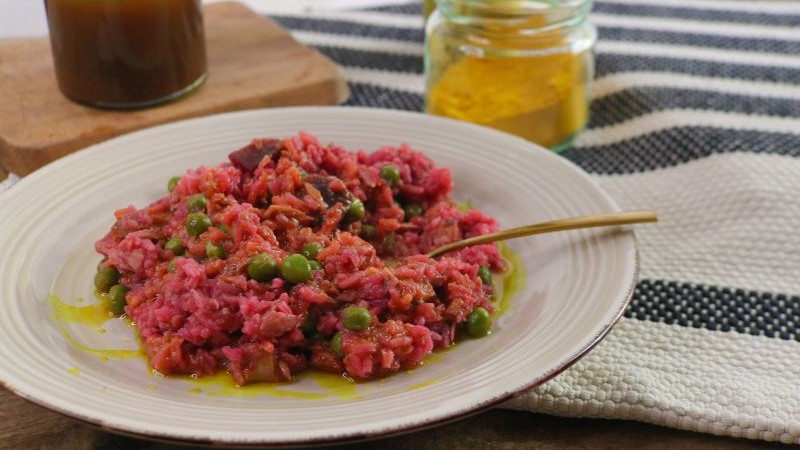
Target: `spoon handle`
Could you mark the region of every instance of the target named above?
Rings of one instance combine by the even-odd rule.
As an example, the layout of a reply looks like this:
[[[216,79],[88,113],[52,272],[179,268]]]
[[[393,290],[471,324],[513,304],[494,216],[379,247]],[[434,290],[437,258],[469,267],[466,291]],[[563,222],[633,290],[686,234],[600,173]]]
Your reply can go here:
[[[469,238],[454,242],[435,249],[426,255],[432,258],[448,252],[470,246],[537,234],[583,228],[653,222],[657,222],[657,213],[650,211],[629,211],[631,212],[611,213],[582,216],[527,225]]]

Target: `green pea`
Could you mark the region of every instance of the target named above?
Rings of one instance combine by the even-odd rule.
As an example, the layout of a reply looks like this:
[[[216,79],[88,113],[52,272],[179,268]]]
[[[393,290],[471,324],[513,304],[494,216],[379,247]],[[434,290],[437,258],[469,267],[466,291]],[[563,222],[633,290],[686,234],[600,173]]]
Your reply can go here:
[[[380,176],[390,184],[390,186],[395,187],[399,182],[401,178],[400,170],[396,166],[389,164],[382,166],[380,172]]]
[[[99,261],[96,268],[98,271],[104,268],[106,261],[107,263],[107,258],[104,258],[100,261]]]
[[[296,253],[289,256],[283,260],[281,268],[282,277],[287,281],[293,284],[301,283],[311,279],[311,268],[307,258],[301,254]]]
[[[224,251],[221,247],[213,244],[209,241],[206,245],[206,254],[208,258],[214,258],[221,259],[225,257]]]
[[[300,175],[300,180],[304,182],[308,175],[308,174],[305,170],[301,169],[299,169]]]
[[[98,291],[103,293],[108,292],[111,287],[118,283],[119,279],[119,272],[113,267],[109,267],[98,270],[94,278],[94,282],[95,286]]]
[[[212,221],[206,214],[197,212],[188,215],[186,221],[186,227],[187,233],[191,236],[195,237],[199,236],[212,226]]]
[[[196,194],[187,198],[187,207],[190,212],[196,212],[205,211],[207,202],[205,196],[202,194]]]
[[[491,332],[492,320],[488,311],[482,307],[476,307],[467,318],[467,332],[471,337],[476,338],[484,337]]]
[[[343,324],[346,329],[353,331],[359,331],[367,329],[371,322],[372,317],[370,313],[366,308],[353,306],[345,307],[343,314]]]
[[[307,243],[302,247],[301,252],[307,259],[312,260],[316,259],[317,255],[321,251],[322,245],[318,243]]]
[[[230,232],[227,226],[223,224],[221,224],[216,227],[219,229],[225,234],[229,236],[230,236]]]
[[[361,230],[360,230],[359,234],[361,238],[366,240],[370,240],[375,237],[376,233],[376,229],[375,226],[368,224],[362,224]]]
[[[482,281],[484,285],[490,285],[492,282],[492,275],[490,270],[485,266],[480,266],[477,273],[478,276]]]
[[[169,251],[175,256],[181,256],[185,253],[185,249],[180,238],[173,238],[168,240],[165,244],[165,250]]]
[[[176,270],[175,259],[172,260],[167,263],[167,271],[170,273],[174,273]]]
[[[309,261],[309,265],[312,271],[321,270],[323,267],[323,265],[319,262],[315,260],[311,260],[313,261]]]
[[[331,347],[337,357],[343,357],[342,340],[342,332],[338,331],[333,337],[331,341]]]
[[[181,178],[180,176],[175,176],[171,178],[170,178],[167,185],[168,191],[170,193],[172,193],[177,185]]]
[[[405,214],[405,220],[407,221],[414,217],[422,215],[424,211],[421,205],[417,203],[409,203],[403,207]]]
[[[123,285],[116,284],[110,288],[107,299],[108,303],[108,307],[112,314],[119,316],[123,314],[126,303],[126,295],[129,291],[129,289]]]
[[[365,215],[365,209],[364,205],[362,201],[358,199],[354,199],[351,203],[346,212],[345,217],[345,221],[350,222],[361,220]]]
[[[270,255],[263,253],[253,256],[248,264],[247,271],[248,277],[257,281],[262,282],[270,281],[278,275],[278,266],[275,260]]]

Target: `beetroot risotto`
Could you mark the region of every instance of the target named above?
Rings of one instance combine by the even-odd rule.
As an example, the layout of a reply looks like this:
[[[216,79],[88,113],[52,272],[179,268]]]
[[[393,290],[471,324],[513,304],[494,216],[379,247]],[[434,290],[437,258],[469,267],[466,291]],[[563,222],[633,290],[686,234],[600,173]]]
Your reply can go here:
[[[229,156],[229,162],[212,167],[199,167],[169,181],[169,193],[141,210],[132,206],[116,211],[116,223],[95,247],[105,258],[98,268],[94,283],[116,315],[125,314],[137,326],[149,364],[161,374],[209,375],[226,369],[237,384],[286,381],[308,368],[340,373],[357,380],[378,377],[418,366],[431,351],[452,346],[461,337],[480,337],[490,333],[492,305],[491,272],[504,269],[495,244],[478,245],[432,259],[424,253],[444,244],[497,230],[497,221],[477,210],[460,208],[449,198],[453,185],[449,169],[437,167],[427,156],[406,146],[382,148],[372,153],[351,152],[334,145],[325,146],[308,133],[285,139],[257,139]]]

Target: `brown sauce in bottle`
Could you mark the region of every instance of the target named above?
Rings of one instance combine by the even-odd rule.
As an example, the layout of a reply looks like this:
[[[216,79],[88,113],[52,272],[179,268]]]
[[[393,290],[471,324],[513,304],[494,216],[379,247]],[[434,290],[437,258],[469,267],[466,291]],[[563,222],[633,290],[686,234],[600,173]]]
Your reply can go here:
[[[200,85],[205,78],[206,58],[204,32],[200,0],[45,0],[53,54],[59,87],[63,94],[73,100],[95,106],[125,108],[148,106],[170,100]]]

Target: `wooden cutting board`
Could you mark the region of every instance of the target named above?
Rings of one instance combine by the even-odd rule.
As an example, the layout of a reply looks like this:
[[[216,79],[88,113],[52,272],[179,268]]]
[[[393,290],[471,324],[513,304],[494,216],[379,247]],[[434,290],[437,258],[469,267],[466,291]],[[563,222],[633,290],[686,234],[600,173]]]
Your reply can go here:
[[[288,32],[272,21],[253,12],[239,3],[212,3],[204,8],[208,64],[208,79],[198,91],[178,101],[157,107],[130,111],[101,110],[73,103],[61,95],[57,87],[48,38],[0,41],[0,166],[19,175],[25,175],[55,159],[87,146],[121,134],[163,123],[186,118],[228,111],[275,106],[302,105],[330,105],[343,102],[348,97],[347,86],[340,69],[330,60],[318,52],[295,41]]]

